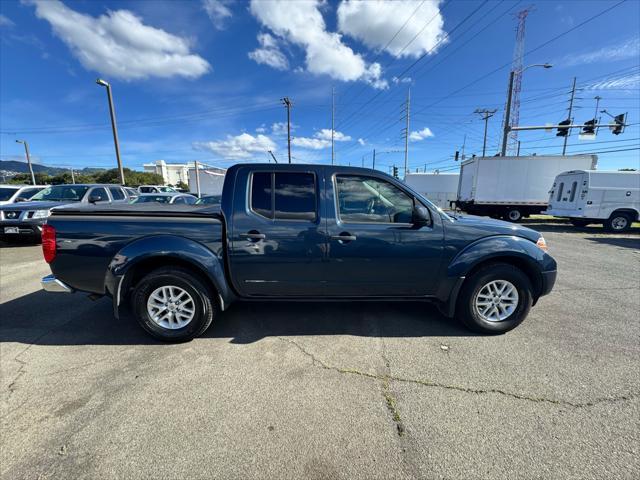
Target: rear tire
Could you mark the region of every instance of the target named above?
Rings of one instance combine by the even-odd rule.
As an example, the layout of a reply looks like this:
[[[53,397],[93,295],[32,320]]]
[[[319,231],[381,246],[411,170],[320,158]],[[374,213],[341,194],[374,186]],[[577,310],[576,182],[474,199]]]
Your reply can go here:
[[[615,233],[620,233],[628,231],[631,228],[632,220],[630,215],[626,213],[614,213],[607,220],[603,222],[603,226],[607,231]]]
[[[521,210],[516,208],[511,208],[509,209],[508,209],[504,216],[504,220],[511,222],[517,222],[521,220],[523,215],[522,214]]]
[[[209,289],[200,279],[191,272],[185,269],[177,267],[164,267],[153,271],[144,277],[135,287],[131,298],[133,310],[140,326],[151,335],[160,340],[168,342],[183,342],[188,341],[204,333],[211,324],[216,313],[216,304],[212,301],[213,297]]]
[[[482,333],[495,334],[504,333],[516,327],[526,318],[533,303],[533,289],[530,281],[526,274],[516,267],[505,263],[494,263],[482,267],[466,280],[460,293],[457,304],[456,315],[468,329]],[[505,285],[506,289],[498,295],[493,295],[492,285]],[[478,305],[484,303],[488,303],[490,309],[492,300],[496,300],[496,310],[491,310],[487,313],[486,307]],[[514,292],[509,296],[505,294],[504,302],[497,299],[510,289]],[[498,312],[496,316],[505,317],[489,319],[494,312]],[[488,293],[489,298],[488,302],[483,302]]]

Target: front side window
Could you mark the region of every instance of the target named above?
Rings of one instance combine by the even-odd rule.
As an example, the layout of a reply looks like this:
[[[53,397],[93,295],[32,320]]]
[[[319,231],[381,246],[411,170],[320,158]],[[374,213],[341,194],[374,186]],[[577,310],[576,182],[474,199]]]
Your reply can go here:
[[[370,177],[358,176],[336,176],[336,185],[339,215],[342,222],[374,223],[411,223],[414,203],[414,199],[395,186],[385,181]]]
[[[90,196],[91,199],[97,202],[102,202],[109,201],[109,197],[108,196],[105,188],[101,187],[97,188],[95,188],[91,191]]]
[[[28,188],[21,190],[21,191],[17,198],[17,200],[25,201],[30,199],[37,193],[43,189],[41,188]]]
[[[252,175],[250,205],[253,212],[270,219],[293,220],[305,220],[314,221],[316,217],[316,193],[315,176],[310,173],[286,172],[257,172]]]

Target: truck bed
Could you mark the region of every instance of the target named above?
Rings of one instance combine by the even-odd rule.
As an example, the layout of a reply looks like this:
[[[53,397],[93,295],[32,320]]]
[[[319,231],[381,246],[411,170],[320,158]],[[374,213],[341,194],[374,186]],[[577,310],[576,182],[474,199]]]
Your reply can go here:
[[[86,215],[97,216],[138,216],[161,217],[208,217],[222,219],[222,213],[219,205],[176,205],[153,203],[143,203],[137,204],[132,204],[85,205],[70,205],[56,208],[52,211],[52,215],[59,215],[82,216]]]

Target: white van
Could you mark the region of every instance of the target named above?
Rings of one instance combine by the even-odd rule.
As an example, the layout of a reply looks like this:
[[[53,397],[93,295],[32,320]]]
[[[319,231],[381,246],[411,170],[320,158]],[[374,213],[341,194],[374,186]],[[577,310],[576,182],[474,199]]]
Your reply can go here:
[[[640,206],[640,172],[603,171],[587,170],[573,170],[559,174],[554,181],[550,194],[548,210],[544,213],[558,217],[569,218],[574,226],[585,226],[591,223],[602,223],[607,230],[611,231],[620,232],[628,230],[633,222],[639,220]]]

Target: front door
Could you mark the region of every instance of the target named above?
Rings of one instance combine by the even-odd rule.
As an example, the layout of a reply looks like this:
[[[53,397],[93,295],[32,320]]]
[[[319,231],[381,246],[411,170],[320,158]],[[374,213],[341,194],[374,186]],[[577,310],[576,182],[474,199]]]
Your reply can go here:
[[[335,199],[333,211],[327,207],[328,257],[327,282],[327,294],[333,296],[421,296],[433,294],[441,265],[443,242],[442,220],[436,210],[429,210],[431,217],[429,225],[420,226],[412,224],[412,213],[415,202],[420,202],[408,192],[403,190],[400,183],[393,183],[381,175],[336,174],[330,179],[326,179],[327,197]]]
[[[323,261],[326,244],[326,235],[320,230],[321,220],[319,196],[319,178],[315,172],[295,168],[289,171],[276,168],[272,171],[252,171],[248,168],[239,170],[236,185],[248,185],[247,190],[237,188],[234,198],[230,252],[230,269],[234,286],[244,296],[319,296],[323,294]]]

